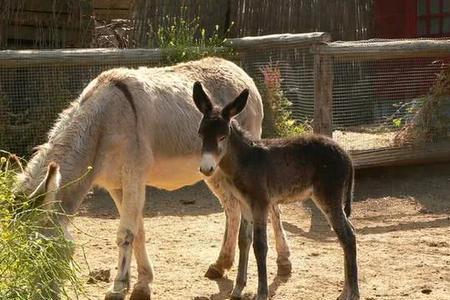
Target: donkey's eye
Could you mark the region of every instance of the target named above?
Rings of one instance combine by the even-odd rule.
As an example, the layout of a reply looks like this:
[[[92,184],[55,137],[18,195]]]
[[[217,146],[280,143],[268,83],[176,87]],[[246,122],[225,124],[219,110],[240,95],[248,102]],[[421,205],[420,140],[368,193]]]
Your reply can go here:
[[[221,141],[225,140],[226,136],[224,135],[219,137],[219,141]]]

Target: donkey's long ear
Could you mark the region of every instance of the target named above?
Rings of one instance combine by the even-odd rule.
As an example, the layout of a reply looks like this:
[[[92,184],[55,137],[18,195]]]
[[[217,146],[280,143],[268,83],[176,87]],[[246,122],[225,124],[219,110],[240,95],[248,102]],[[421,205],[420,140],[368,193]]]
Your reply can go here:
[[[228,104],[223,108],[221,113],[223,118],[228,119],[228,120],[238,114],[245,108],[249,94],[249,90],[248,89],[244,89],[241,93],[235,100]]]
[[[30,198],[38,197],[40,195],[44,195],[44,199],[42,204],[47,207],[52,205],[55,201],[56,197],[56,193],[59,188],[60,184],[60,177],[61,177],[59,169],[59,165],[53,162],[51,162],[47,168],[47,172],[45,177],[38,186],[35,191],[30,194],[29,197]]]
[[[193,99],[195,104],[199,111],[203,113],[204,115],[208,114],[212,111],[213,107],[211,102],[208,96],[203,89],[202,84],[198,81],[194,83],[193,92]]]

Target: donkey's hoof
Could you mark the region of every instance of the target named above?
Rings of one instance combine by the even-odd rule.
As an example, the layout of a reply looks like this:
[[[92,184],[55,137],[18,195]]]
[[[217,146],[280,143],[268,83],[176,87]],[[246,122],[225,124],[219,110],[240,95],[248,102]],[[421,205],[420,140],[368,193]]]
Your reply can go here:
[[[206,273],[205,272],[205,277],[207,277],[209,279],[219,279],[223,277],[224,273],[224,271],[219,269],[216,265],[217,264],[214,264],[210,265]]]
[[[277,264],[278,268],[277,271],[277,275],[282,276],[287,276],[291,274],[292,270],[292,265],[290,261],[286,261],[288,262],[279,263]]]
[[[130,297],[130,300],[150,300],[151,298],[151,292],[150,288],[147,284],[143,285],[139,285],[137,283],[134,288]]]
[[[105,295],[105,300],[124,300],[125,298],[125,293],[110,291]]]

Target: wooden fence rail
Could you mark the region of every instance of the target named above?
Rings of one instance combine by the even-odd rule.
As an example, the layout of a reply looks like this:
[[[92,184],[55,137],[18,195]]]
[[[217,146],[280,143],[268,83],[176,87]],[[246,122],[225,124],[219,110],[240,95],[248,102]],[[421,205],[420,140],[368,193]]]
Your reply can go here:
[[[333,129],[333,88],[335,84],[335,78],[333,78],[333,65],[336,61],[354,60],[365,61],[396,58],[450,56],[450,41],[420,40],[391,41],[385,40],[378,40],[351,42],[330,42],[329,34],[321,32],[305,34],[285,34],[231,39],[227,42],[227,46],[251,55],[252,51],[258,50],[268,47],[290,47],[309,48],[311,56],[314,56],[314,132],[331,136]],[[113,64],[124,60],[143,61],[150,60],[155,61],[160,60],[162,56],[161,49],[66,49],[64,50],[56,50],[0,51],[0,68],[7,68],[32,65],[86,65]],[[362,168],[400,164],[410,164],[416,162],[424,162],[450,160],[450,147],[448,143],[419,146],[391,147],[359,151],[350,151],[354,159],[356,168]]]

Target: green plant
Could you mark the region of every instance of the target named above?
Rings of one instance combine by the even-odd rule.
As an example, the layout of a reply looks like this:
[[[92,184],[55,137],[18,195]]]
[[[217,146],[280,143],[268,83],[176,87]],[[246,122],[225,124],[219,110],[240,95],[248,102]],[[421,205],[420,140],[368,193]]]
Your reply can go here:
[[[286,96],[285,96],[281,87],[281,72],[279,67],[271,63],[261,69],[264,79],[264,86],[262,86],[264,110],[265,115],[263,123],[263,132],[266,137],[290,137],[299,135],[311,131],[311,127],[309,122],[300,123],[292,118],[292,113],[290,109],[292,104]]]
[[[186,8],[181,8],[181,13],[179,17],[172,17],[166,16],[161,27],[157,28],[155,33],[157,46],[161,48],[163,52],[163,60],[165,63],[172,64],[201,58],[207,56],[223,56],[230,57],[232,53],[230,47],[224,47],[225,37],[228,31],[221,35],[217,24],[212,32],[207,32],[206,29],[201,27],[199,16],[189,21],[186,16]]]
[[[78,275],[78,266],[71,258],[74,246],[72,242],[65,239],[62,230],[55,220],[58,215],[55,211],[45,209],[37,204],[36,198],[31,199],[24,195],[17,195],[12,191],[15,183],[16,173],[11,166],[11,160],[5,156],[6,152],[0,152],[2,155],[0,163],[0,290],[0,299],[55,299],[59,293],[67,299],[73,298],[73,294],[77,295],[84,290]],[[53,232],[49,235],[44,233]],[[63,283],[67,284],[65,288]]]

